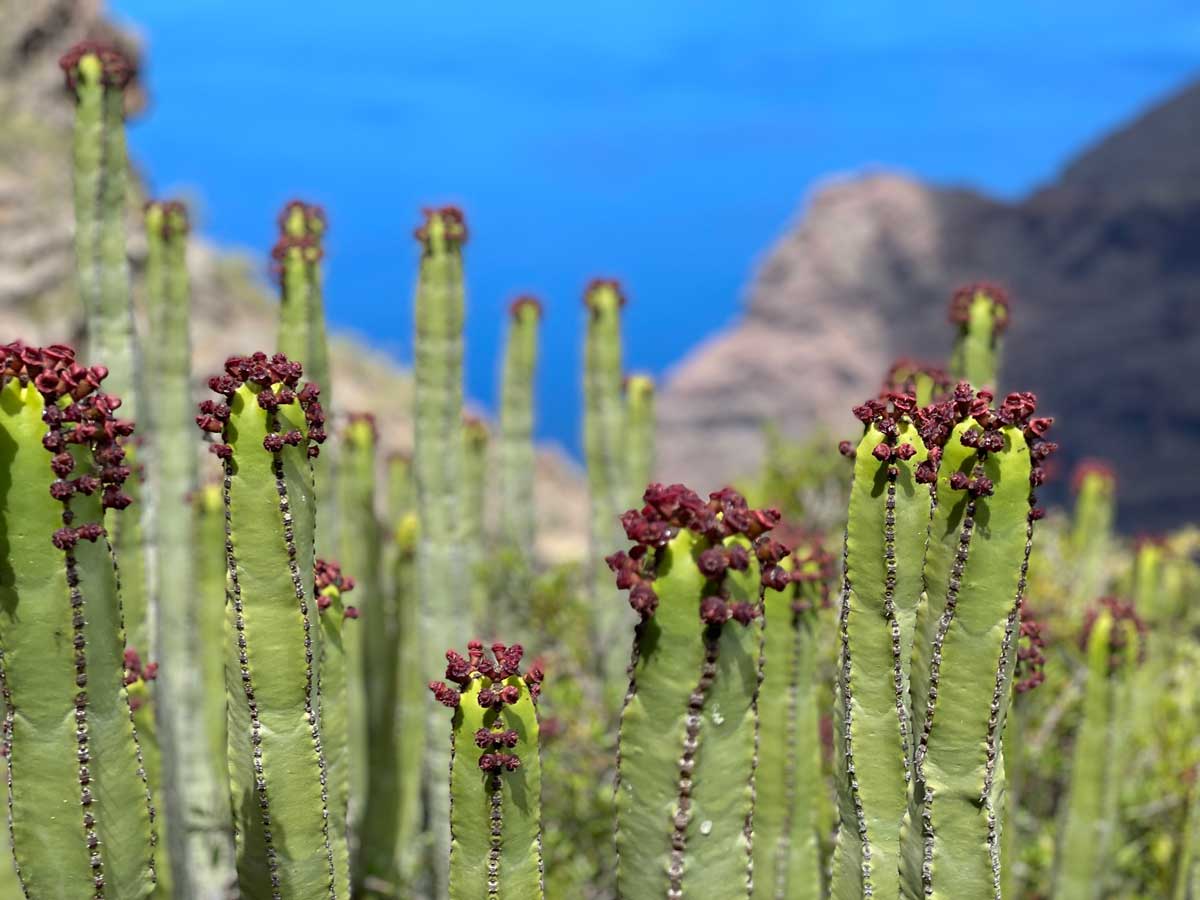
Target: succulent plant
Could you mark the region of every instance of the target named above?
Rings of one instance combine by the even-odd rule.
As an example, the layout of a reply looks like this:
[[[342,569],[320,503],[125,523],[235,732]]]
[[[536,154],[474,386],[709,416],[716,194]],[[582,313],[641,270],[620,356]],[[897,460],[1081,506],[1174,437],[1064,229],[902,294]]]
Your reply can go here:
[[[490,634],[495,621],[507,618],[502,610],[492,608],[493,599],[488,593],[483,570],[486,552],[485,525],[485,507],[487,494],[489,433],[486,424],[477,417],[468,415],[463,418],[464,467],[460,511],[460,564],[465,568],[469,581],[468,590],[472,621],[478,632]]]
[[[498,444],[499,510],[498,532],[508,549],[520,560],[527,572],[532,572],[536,530],[534,497],[535,453],[533,438],[534,410],[534,390],[538,351],[538,335],[543,308],[536,298],[523,294],[510,305],[510,323],[504,359],[500,405],[500,431]]]
[[[1116,514],[1116,475],[1109,463],[1096,459],[1084,459],[1078,463],[1072,473],[1071,484],[1075,499],[1069,542],[1073,565],[1077,574],[1073,591],[1076,602],[1081,605],[1089,601],[1105,589],[1110,575],[1110,558]]]
[[[656,458],[655,433],[656,424],[655,401],[655,385],[652,377],[644,374],[633,374],[626,378],[624,384],[626,429],[625,434],[625,455],[629,484],[634,491],[653,481]]]
[[[1001,338],[1008,326],[1010,315],[1008,295],[1002,287],[991,283],[980,282],[961,286],[952,297],[949,314],[950,322],[958,327],[958,333],[950,363],[950,374],[955,379],[993,390],[997,387],[1001,352]]]
[[[121,399],[100,390],[107,374],[103,366],[82,367],[67,346],[32,347],[13,342],[0,348],[0,471],[4,472],[5,499],[0,508],[0,569],[0,694],[4,699],[3,746],[7,768],[10,835],[20,883],[27,897],[148,897],[155,883],[153,812],[125,681],[125,638],[118,576],[103,526],[105,511],[134,515],[122,487],[130,474],[120,440],[132,434],[133,422],[115,417]]]
[[[521,673],[522,646],[492,643],[490,659],[481,641],[471,641],[466,658],[452,650],[447,652],[446,682],[433,682],[428,685],[438,702],[454,710],[451,740],[450,787],[451,798],[449,900],[475,900],[484,896],[510,900],[533,900],[544,896],[542,848],[540,749],[536,703],[544,673],[537,663]]]

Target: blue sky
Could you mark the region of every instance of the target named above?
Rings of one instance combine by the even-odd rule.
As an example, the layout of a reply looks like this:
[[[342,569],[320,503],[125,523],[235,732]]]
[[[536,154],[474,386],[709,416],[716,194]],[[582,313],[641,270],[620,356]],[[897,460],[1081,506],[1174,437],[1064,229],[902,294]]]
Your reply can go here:
[[[264,0],[116,0],[109,5],[146,37],[153,109],[131,129],[132,148],[157,191],[199,195],[201,228],[218,242],[244,246],[266,257],[278,208],[294,195],[322,202],[330,212],[328,311],[335,326],[358,332],[405,362],[411,358],[411,291],[416,257],[410,234],[421,206],[450,201],[465,206],[473,234],[469,247],[468,393],[491,405],[507,304],[515,292],[534,291],[546,301],[539,434],[578,448],[580,289],[593,274],[616,275],[627,284],[627,362],[658,375],[736,316],[753,263],[788,223],[813,183],[832,174],[878,164],[1015,198],[1050,177],[1076,151],[1150,102],[1200,74],[1200,5],[1186,0],[926,3],[619,0],[590,4],[526,3]]]

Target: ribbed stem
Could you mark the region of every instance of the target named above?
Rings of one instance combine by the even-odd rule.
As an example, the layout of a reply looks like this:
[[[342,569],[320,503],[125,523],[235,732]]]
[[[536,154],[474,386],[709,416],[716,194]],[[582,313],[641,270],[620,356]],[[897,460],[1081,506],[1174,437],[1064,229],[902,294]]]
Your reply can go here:
[[[486,549],[485,530],[485,507],[487,491],[489,434],[486,425],[479,419],[466,417],[463,426],[464,460],[461,509],[461,557],[469,582],[471,616],[476,632],[494,638],[497,625],[503,630],[503,624],[509,617],[509,612],[492,607],[493,598],[489,593],[483,569]]]
[[[631,497],[628,502],[635,503],[646,486],[653,480],[656,455],[655,439],[656,421],[655,388],[653,379],[646,375],[631,375],[625,383],[625,408],[626,418],[625,453]]]
[[[535,453],[533,438],[534,412],[534,393],[541,309],[536,300],[521,297],[512,307],[503,368],[500,408],[500,435],[498,451],[498,472],[500,487],[498,535],[527,575],[532,572],[536,534],[536,520],[534,491]]]

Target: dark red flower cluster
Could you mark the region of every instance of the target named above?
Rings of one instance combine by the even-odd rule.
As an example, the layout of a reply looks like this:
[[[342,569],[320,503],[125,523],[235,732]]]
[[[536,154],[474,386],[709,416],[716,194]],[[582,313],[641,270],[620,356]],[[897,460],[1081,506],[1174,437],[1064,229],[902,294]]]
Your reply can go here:
[[[1022,597],[1019,608],[1020,626],[1018,640],[1015,689],[1017,693],[1025,693],[1032,690],[1044,682],[1045,678],[1044,668],[1046,661],[1044,653],[1046,643],[1042,626],[1026,600]]]
[[[593,304],[593,299],[598,292],[606,288],[610,289],[617,296],[619,305],[622,309],[627,304],[627,297],[620,282],[613,278],[597,277],[590,280],[585,288],[583,297],[585,306],[592,310]]]
[[[358,424],[366,425],[374,441],[378,441],[378,430],[376,418],[373,413],[361,411],[353,411],[346,414],[346,429],[348,430],[351,425]]]
[[[835,557],[826,549],[824,536],[818,532],[796,530],[794,539],[789,533],[784,540],[795,548],[792,553],[791,581],[798,586],[810,585],[814,590],[797,590],[791,605],[794,612],[799,613],[806,612],[818,606],[823,609],[831,607],[831,585],[835,572]]]
[[[949,311],[949,322],[962,326],[968,323],[972,302],[977,294],[985,294],[996,306],[995,329],[997,334],[1002,333],[1007,328],[1010,317],[1010,302],[1007,292],[997,284],[989,282],[976,282],[959,287],[952,296]]]
[[[308,203],[299,199],[292,199],[285,204],[277,218],[277,222],[280,232],[286,234],[289,221],[295,211],[302,212],[308,230],[323,233],[327,227],[327,219],[325,209],[318,205]]]
[[[483,709],[497,709],[519,702],[521,691],[517,685],[502,683],[513,677],[521,678],[536,703],[545,674],[541,662],[536,660],[523,674],[519,668],[525,652],[520,644],[506,645],[499,642],[491,644],[491,658],[487,655],[481,640],[470,641],[466,658],[452,649],[446,652],[447,666],[444,678],[458,686],[457,690],[440,681],[431,682],[428,686],[437,701],[450,708],[455,708],[461,703],[461,693],[476,679],[486,679],[476,697]],[[503,752],[500,748],[512,749],[518,742],[517,731],[481,728],[474,733],[477,747],[486,751],[480,758],[479,765],[484,772],[497,773],[503,770],[513,771],[521,764],[516,755]]]
[[[157,676],[158,664],[154,663],[143,664],[139,653],[133,647],[127,647],[124,652],[124,685],[128,687],[140,682],[145,683],[155,680]],[[131,711],[136,711],[146,702],[146,696],[142,693],[130,694],[128,699]]]
[[[439,208],[422,208],[423,223],[414,230],[414,237],[422,243],[427,245],[430,239],[429,225],[433,219],[437,218],[441,220],[444,225],[446,240],[459,246],[465,245],[468,239],[468,231],[465,215],[459,207],[451,205],[447,205]]]
[[[324,592],[329,588],[334,586],[341,595],[353,590],[357,584],[351,576],[342,574],[339,564],[333,561],[327,561],[319,558],[315,560],[314,573],[314,582],[317,595],[317,608],[322,613],[332,605],[332,598]],[[358,609],[352,606],[346,606],[344,612],[344,617],[358,619]]]
[[[50,455],[50,465],[56,479],[49,487],[50,496],[64,504],[64,526],[52,535],[54,545],[64,551],[71,549],[79,540],[95,541],[105,533],[101,523],[74,523],[67,505],[74,494],[90,495],[100,491],[102,509],[125,509],[133,500],[120,489],[131,474],[121,441],[133,434],[134,422],[116,418],[115,412],[121,405],[121,399],[98,390],[108,373],[104,366],[84,367],[76,362],[74,348],[58,344],[42,348],[27,346],[18,341],[0,347],[0,382],[15,378],[26,384],[32,383],[44,401],[43,421],[48,428],[41,442]],[[72,445],[85,449],[92,459],[88,470],[72,478],[80,461],[71,450]]]
[[[283,234],[277,240],[270,251],[271,261],[271,274],[277,280],[281,280],[290,250],[300,250],[302,259],[307,263],[317,263],[323,258],[323,250],[320,240],[310,234],[298,235]]]
[[[543,306],[539,299],[531,295],[526,294],[516,297],[511,303],[509,309],[510,314],[514,319],[518,316],[522,309],[529,307],[535,310],[538,319],[543,318],[544,314]]]
[[[627,511],[621,518],[627,537],[636,544],[632,549],[611,554],[605,561],[615,574],[618,589],[629,591],[629,603],[645,619],[654,614],[659,599],[653,588],[656,561],[650,551],[662,548],[684,529],[702,536],[713,545],[699,553],[696,564],[709,583],[700,605],[700,617],[706,624],[721,624],[731,619],[747,625],[762,612],[757,603],[730,601],[722,583],[728,570],[747,571],[751,553],[741,544],[724,545],[724,540],[735,535],[747,538],[759,563],[761,584],[782,591],[792,580],[780,564],[790,551],[768,534],[781,519],[776,509],[751,509],[739,493],[730,487],[712,493],[707,502],[681,484],[666,486],[656,483],[645,489],[643,509]]]
[[[932,395],[934,401],[942,400],[954,385],[947,372],[940,366],[911,358],[903,357],[893,362],[886,375],[883,387],[884,394],[888,392],[915,395],[917,378],[922,376],[930,378],[933,386]]]
[[[1105,480],[1115,487],[1116,481],[1116,473],[1111,464],[1104,460],[1097,458],[1084,458],[1077,463],[1072,472],[1071,487],[1073,492],[1078,493],[1086,480],[1093,477]]]
[[[59,60],[59,65],[65,75],[68,88],[75,92],[78,82],[78,65],[85,56],[94,55],[98,57],[102,66],[102,83],[108,87],[123,89],[136,77],[137,71],[134,61],[113,43],[94,40],[84,40],[71,47]]]
[[[1110,674],[1121,665],[1127,644],[1127,629],[1119,626],[1124,622],[1131,622],[1134,626],[1138,641],[1137,660],[1140,664],[1145,657],[1147,625],[1138,614],[1132,600],[1110,596],[1102,598],[1086,611],[1080,636],[1080,648],[1086,651],[1095,624],[1102,612],[1107,611],[1114,619],[1114,627],[1110,630],[1109,648],[1110,652],[1109,667]]]
[[[301,365],[278,353],[268,358],[265,353],[258,352],[248,357],[231,357],[226,360],[224,375],[211,377],[208,382],[210,389],[226,398],[226,402],[203,401],[199,406],[200,412],[195,421],[203,431],[223,435],[230,415],[229,401],[243,384],[251,384],[257,387],[256,400],[259,406],[269,413],[274,413],[280,406],[298,402],[306,418],[306,434],[294,429],[282,433],[275,431],[267,434],[262,444],[269,452],[280,452],[284,446],[306,445],[309,458],[319,455],[319,445],[327,438],[324,429],[325,417],[319,401],[320,388],[310,381],[300,387],[299,382],[303,373]],[[220,459],[227,460],[232,457],[232,448],[224,443],[217,443],[210,448]],[[275,416],[270,419],[271,427],[276,427]]]
[[[871,399],[852,409],[852,414],[868,428],[873,425],[884,436],[884,440],[873,448],[872,455],[882,463],[889,463],[888,475],[894,477],[899,473],[893,461],[911,459],[917,451],[911,443],[899,441],[899,429],[904,420],[912,421],[919,413],[915,397],[908,393],[887,390],[877,398]],[[847,440],[839,448],[844,455],[853,456],[855,451],[852,445]],[[919,467],[918,479],[921,471]]]

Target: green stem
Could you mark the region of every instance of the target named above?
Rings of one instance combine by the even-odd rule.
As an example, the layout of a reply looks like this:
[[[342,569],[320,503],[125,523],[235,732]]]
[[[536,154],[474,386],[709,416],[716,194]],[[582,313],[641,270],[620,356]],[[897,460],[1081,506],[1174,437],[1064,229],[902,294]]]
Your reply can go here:
[[[656,415],[655,410],[655,387],[653,379],[647,375],[631,375],[625,383],[625,409],[626,419],[625,454],[629,475],[629,484],[634,492],[641,491],[653,480],[656,453],[655,444]]]
[[[500,509],[499,534],[527,575],[533,571],[536,535],[534,483],[536,459],[533,437],[534,413],[534,389],[538,348],[538,334],[542,312],[541,304],[533,297],[520,297],[512,305],[501,388],[499,456]]]

